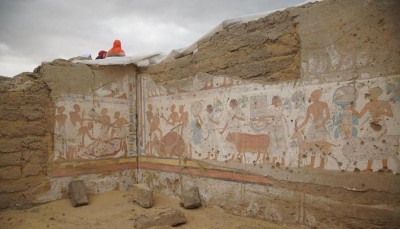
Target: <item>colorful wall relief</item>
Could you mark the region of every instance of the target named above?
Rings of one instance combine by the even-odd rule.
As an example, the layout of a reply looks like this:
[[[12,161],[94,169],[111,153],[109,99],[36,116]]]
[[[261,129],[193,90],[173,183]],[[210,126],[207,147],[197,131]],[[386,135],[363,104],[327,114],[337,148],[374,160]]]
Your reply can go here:
[[[133,128],[131,113],[130,109],[133,105],[134,100],[132,83],[128,83],[128,76],[123,81],[110,83],[94,91],[92,96],[74,95],[70,95],[64,96],[58,99],[56,105],[55,128],[54,133],[55,137],[54,154],[52,159],[56,161],[83,160],[89,160],[109,158],[115,158],[133,155],[133,142],[132,138]]]
[[[180,86],[176,88],[156,84],[149,76],[141,75],[142,92],[141,116],[140,145],[142,155],[150,157],[171,158],[180,158],[228,163],[263,164],[284,167],[304,167],[331,170],[360,171],[371,172],[382,171],[399,173],[399,162],[400,108],[399,104],[400,80],[399,76],[313,85],[261,85],[232,79],[226,76],[209,76],[201,81],[197,75],[184,87]]]

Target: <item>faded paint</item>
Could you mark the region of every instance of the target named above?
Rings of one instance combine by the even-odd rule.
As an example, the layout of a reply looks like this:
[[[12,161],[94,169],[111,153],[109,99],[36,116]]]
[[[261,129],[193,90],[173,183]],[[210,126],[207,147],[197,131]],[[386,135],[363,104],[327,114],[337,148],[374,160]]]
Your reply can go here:
[[[65,197],[65,184],[74,179],[84,179],[91,193],[111,190],[117,188],[130,189],[130,182],[145,182],[155,190],[179,197],[183,186],[197,184],[204,202],[221,206],[233,213],[288,223],[298,223],[313,227],[394,227],[399,224],[400,178],[391,173],[399,173],[399,97],[399,56],[398,1],[337,0],[320,2],[278,12],[256,21],[236,25],[198,42],[196,52],[169,58],[163,62],[138,69],[141,75],[137,78],[135,66],[103,66],[76,64],[59,60],[36,69],[30,80],[21,77],[12,94],[3,93],[4,106],[10,106],[9,100],[19,98],[16,104],[1,114],[4,140],[1,169],[5,174],[0,180],[3,188],[9,195],[1,195],[0,201],[5,207],[14,205],[18,196],[27,197],[25,190],[45,195],[38,202]],[[19,113],[20,104],[27,104],[23,95],[29,88],[44,90],[40,97],[49,102],[39,103],[33,95],[26,99],[37,103]],[[41,127],[48,122],[55,135],[52,139]],[[10,176],[10,171],[21,171],[20,175]],[[31,124],[25,131],[20,131],[26,123]],[[50,121],[34,121],[43,116]],[[270,82],[270,85],[262,85],[255,82]],[[136,130],[136,113],[140,129]],[[14,120],[18,116],[17,122],[9,124],[8,120]],[[45,136],[42,140],[30,136]],[[136,94],[140,105],[136,107]],[[21,141],[22,134],[29,136]],[[13,88],[10,83],[3,88]]]
[[[371,79],[312,85],[263,85],[238,81],[229,86],[221,85],[207,88],[207,82],[197,86],[198,90],[182,91],[163,95],[143,94],[142,107],[149,107],[141,113],[141,123],[144,140],[141,150],[142,154],[163,157],[185,157],[198,160],[212,160],[229,163],[240,161],[246,164],[269,164],[273,166],[322,168],[327,170],[368,171],[389,170],[394,173],[398,173],[400,164],[398,154],[400,129],[399,102],[399,76],[390,76]],[[163,85],[153,82],[149,76],[141,75],[141,86],[146,88],[148,84],[155,85],[164,92]],[[169,150],[160,150],[167,145],[177,150],[175,155]],[[308,105],[304,99],[309,97]],[[180,111],[176,112],[176,107],[180,107]]]
[[[66,96],[58,97],[56,103],[57,111],[55,117],[55,126],[54,155],[51,159],[54,161],[77,160],[92,160],[97,159],[125,157],[129,155],[134,155],[131,146],[128,153],[128,142],[130,138],[130,115],[128,95],[129,89],[128,76],[123,80],[107,85],[95,90],[93,96],[76,95],[72,94]]]

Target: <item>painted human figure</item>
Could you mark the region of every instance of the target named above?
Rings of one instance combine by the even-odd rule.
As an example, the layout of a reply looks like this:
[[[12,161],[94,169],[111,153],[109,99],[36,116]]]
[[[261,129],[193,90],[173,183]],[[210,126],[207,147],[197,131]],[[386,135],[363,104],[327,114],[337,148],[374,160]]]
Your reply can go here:
[[[66,156],[67,148],[66,137],[66,122],[68,117],[65,113],[64,115],[65,107],[60,105],[57,109],[57,113],[58,113],[55,117],[56,122],[55,131],[55,149],[54,160],[56,160],[60,158],[65,158]]]
[[[322,90],[314,90],[311,94],[310,99],[311,103],[308,107],[305,120],[295,128],[296,133],[297,132],[307,125],[312,118],[312,122],[307,131],[304,142],[300,146],[301,152],[303,153],[311,147],[314,151],[316,147],[317,148],[322,148],[322,150],[317,150],[312,153],[310,165],[311,168],[315,168],[314,167],[316,156],[320,156],[320,168],[324,168],[325,162],[325,155],[330,148],[330,144],[326,142],[326,138],[328,134],[325,128],[325,124],[326,124],[330,117],[329,109],[327,103],[319,100],[322,94]]]
[[[55,118],[57,126],[56,127],[56,133],[60,135],[65,135],[65,129],[66,121],[68,117],[65,113],[64,115],[65,108],[64,106],[60,106],[59,108],[58,106],[57,113],[58,113]]]
[[[79,136],[81,137],[80,148],[85,147],[85,138],[86,136],[90,138],[88,139],[94,140],[96,140],[95,139],[92,134],[93,130],[93,122],[88,122],[87,125],[82,125],[79,129]]]
[[[241,133],[242,131],[242,124],[246,119],[245,120],[245,115],[241,108],[240,108],[237,100],[235,99],[231,99],[229,105],[231,109],[228,113],[228,114],[225,126],[223,128],[220,132],[221,135],[225,136],[225,140],[231,132],[235,136],[241,136],[236,133]],[[237,157],[241,154],[239,152],[235,152],[235,154],[227,161],[235,161],[239,158]],[[234,139],[233,142],[238,142],[241,140],[239,139]],[[226,131],[227,135],[224,135]],[[242,158],[239,159],[242,160]]]
[[[71,156],[75,159],[89,159],[90,157],[88,151],[89,151],[93,150],[90,148],[85,140],[88,138],[91,140],[97,140],[92,136],[94,124],[92,123],[94,122],[89,122],[85,125],[83,125],[79,128],[78,137],[80,138],[80,142],[77,148],[77,151]]]
[[[231,109],[231,110],[228,114],[228,119],[225,125],[220,133],[222,135],[228,128],[229,130],[229,132],[243,132],[241,131],[242,123],[240,122],[245,121],[245,115],[241,108],[238,105],[238,101],[235,99],[231,99],[229,105]]]
[[[180,131],[181,136],[183,136],[184,132],[187,131],[188,124],[189,120],[189,116],[188,112],[184,110],[184,105],[180,105],[179,108],[179,123],[181,124]]]
[[[287,142],[287,127],[285,119],[283,115],[283,106],[282,99],[278,96],[273,96],[272,101],[272,108],[268,110],[269,116],[266,118],[269,118],[269,124],[270,122],[269,129],[270,133],[269,134],[271,140],[271,144],[270,148],[269,153],[272,158],[272,164],[275,165],[275,160],[280,158],[280,165],[285,166],[285,156],[288,149]]]
[[[74,111],[72,111],[69,113],[70,119],[71,122],[74,127],[78,127],[77,126],[79,122],[79,125],[82,125],[83,123],[83,119],[80,113],[80,106],[78,104],[74,104],[73,107]],[[83,113],[82,114],[83,116]]]
[[[219,125],[219,121],[215,118],[214,108],[210,103],[206,108],[206,115],[204,119],[204,127],[206,134],[205,138],[204,139],[207,144],[208,151],[208,155],[205,159],[211,159],[218,160],[218,155],[219,149],[218,151],[219,145],[219,135],[217,132],[217,126]]]
[[[166,117],[162,114],[162,118],[169,124],[172,125],[176,125],[179,121],[179,114],[175,111],[176,107],[175,103],[174,105],[173,103],[170,108],[170,112],[171,112],[168,118],[164,118]]]
[[[192,142],[194,145],[198,145],[202,142],[203,134],[203,121],[200,115],[200,112],[202,108],[202,104],[198,102],[192,105],[192,114],[194,118],[191,122],[192,136]],[[199,107],[201,108],[196,108]]]
[[[121,150],[125,152],[126,154],[127,150],[127,142],[126,138],[128,134],[126,128],[129,123],[125,118],[121,117],[120,113],[118,110],[114,115],[114,122],[110,123],[113,128],[111,132],[111,137],[112,139],[115,138],[120,140],[121,144]]]
[[[345,140],[347,141],[354,137],[356,137],[358,132],[357,131],[354,125],[358,125],[358,120],[353,114],[352,109],[352,105],[343,105],[339,111],[336,113],[338,113],[336,117],[335,118],[335,126],[338,126],[335,130],[334,135],[336,139],[340,137]]]
[[[153,112],[153,108],[152,104],[148,104],[148,110],[146,111],[146,115],[147,121],[149,125],[149,139],[146,145],[146,153],[151,154],[153,154],[153,147],[154,139],[157,139],[157,141],[162,138],[162,131],[159,126],[160,124],[160,117],[158,111],[154,114]],[[159,136],[157,137],[156,131],[157,132],[159,133]]]
[[[99,131],[100,130],[98,138],[100,139],[98,140],[106,141],[110,140],[109,130],[110,130],[111,119],[109,115],[108,114],[108,110],[107,108],[103,108],[100,113],[100,114],[95,121],[101,124]]]
[[[201,118],[200,114],[203,108],[203,104],[199,101],[194,101],[191,105],[190,109],[191,113],[189,124],[190,126],[190,131],[187,138],[188,144],[187,152],[192,158],[193,156],[194,155],[199,155],[199,152],[202,152],[203,133],[204,129],[202,117]]]
[[[191,157],[191,155],[188,155],[190,147],[190,144],[187,138],[188,135],[189,137],[190,131],[188,127],[189,123],[189,113],[184,109],[185,107],[184,105],[180,105],[179,108],[179,117],[180,129],[179,134],[184,138],[186,143],[185,152],[185,157]]]
[[[353,113],[356,117],[361,118],[368,113],[371,115],[369,122],[365,131],[369,140],[376,141],[380,139],[387,131],[387,127],[384,118],[387,117],[393,117],[393,113],[389,102],[379,99],[380,95],[382,95],[383,91],[380,87],[374,87],[369,90],[369,93],[365,94],[365,98],[368,98],[370,101],[366,104],[364,106],[360,112],[356,111],[354,104],[351,108]],[[374,159],[382,159],[382,169],[388,169],[387,164],[387,158],[384,157],[388,155],[379,153],[379,155],[369,155],[367,167],[365,171],[372,171],[372,164]]]
[[[67,133],[67,153],[66,158],[72,158],[78,150],[78,146],[80,145],[81,139],[79,135],[79,129],[83,124],[84,118],[83,120],[84,112],[81,113],[81,109],[79,105],[80,104],[74,104],[73,107],[74,111],[69,112],[69,118],[70,122],[68,124],[69,127]]]

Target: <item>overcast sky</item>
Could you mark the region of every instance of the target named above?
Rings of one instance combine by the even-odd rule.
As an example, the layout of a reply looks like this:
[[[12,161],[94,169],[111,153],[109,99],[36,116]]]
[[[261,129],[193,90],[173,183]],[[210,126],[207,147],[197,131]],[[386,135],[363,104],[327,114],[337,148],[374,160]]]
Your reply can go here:
[[[173,49],[179,49],[190,45],[211,30],[225,19],[271,11],[297,5],[306,0],[164,0],[96,0],[92,1],[64,0],[0,0],[0,75],[7,76],[12,76],[25,71],[31,71],[43,62],[59,58],[68,59],[79,55],[83,52],[90,52],[95,59],[99,50],[110,50],[115,39],[121,39],[122,47],[128,56],[149,54],[156,52],[168,53]]]

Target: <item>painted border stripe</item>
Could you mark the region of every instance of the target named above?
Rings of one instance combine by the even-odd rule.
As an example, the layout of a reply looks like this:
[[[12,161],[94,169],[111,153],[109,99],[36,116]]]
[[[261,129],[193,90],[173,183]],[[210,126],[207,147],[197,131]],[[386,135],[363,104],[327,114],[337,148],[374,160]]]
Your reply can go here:
[[[229,181],[243,182],[272,185],[272,181],[264,177],[250,174],[245,174],[236,172],[228,171],[223,171],[212,169],[188,168],[182,168],[175,166],[168,165],[162,164],[156,164],[143,162],[139,164],[139,169],[149,169],[158,171],[171,172],[185,174],[211,178],[224,180]]]
[[[137,164],[135,163],[132,163],[128,164],[120,164],[108,165],[104,166],[104,165],[100,166],[81,168],[59,169],[53,170],[48,173],[50,177],[61,177],[77,175],[94,174],[100,174],[104,172],[109,172],[121,170],[133,169],[137,169]]]
[[[140,156],[139,159],[139,165],[146,162],[151,163],[164,164],[178,166],[191,167],[200,168],[202,164],[206,165],[207,169],[215,169],[231,171],[233,169],[211,164],[204,162],[200,160],[194,160],[190,159],[181,162],[181,165],[179,165],[179,159],[177,158],[170,158],[150,157],[146,157]]]

